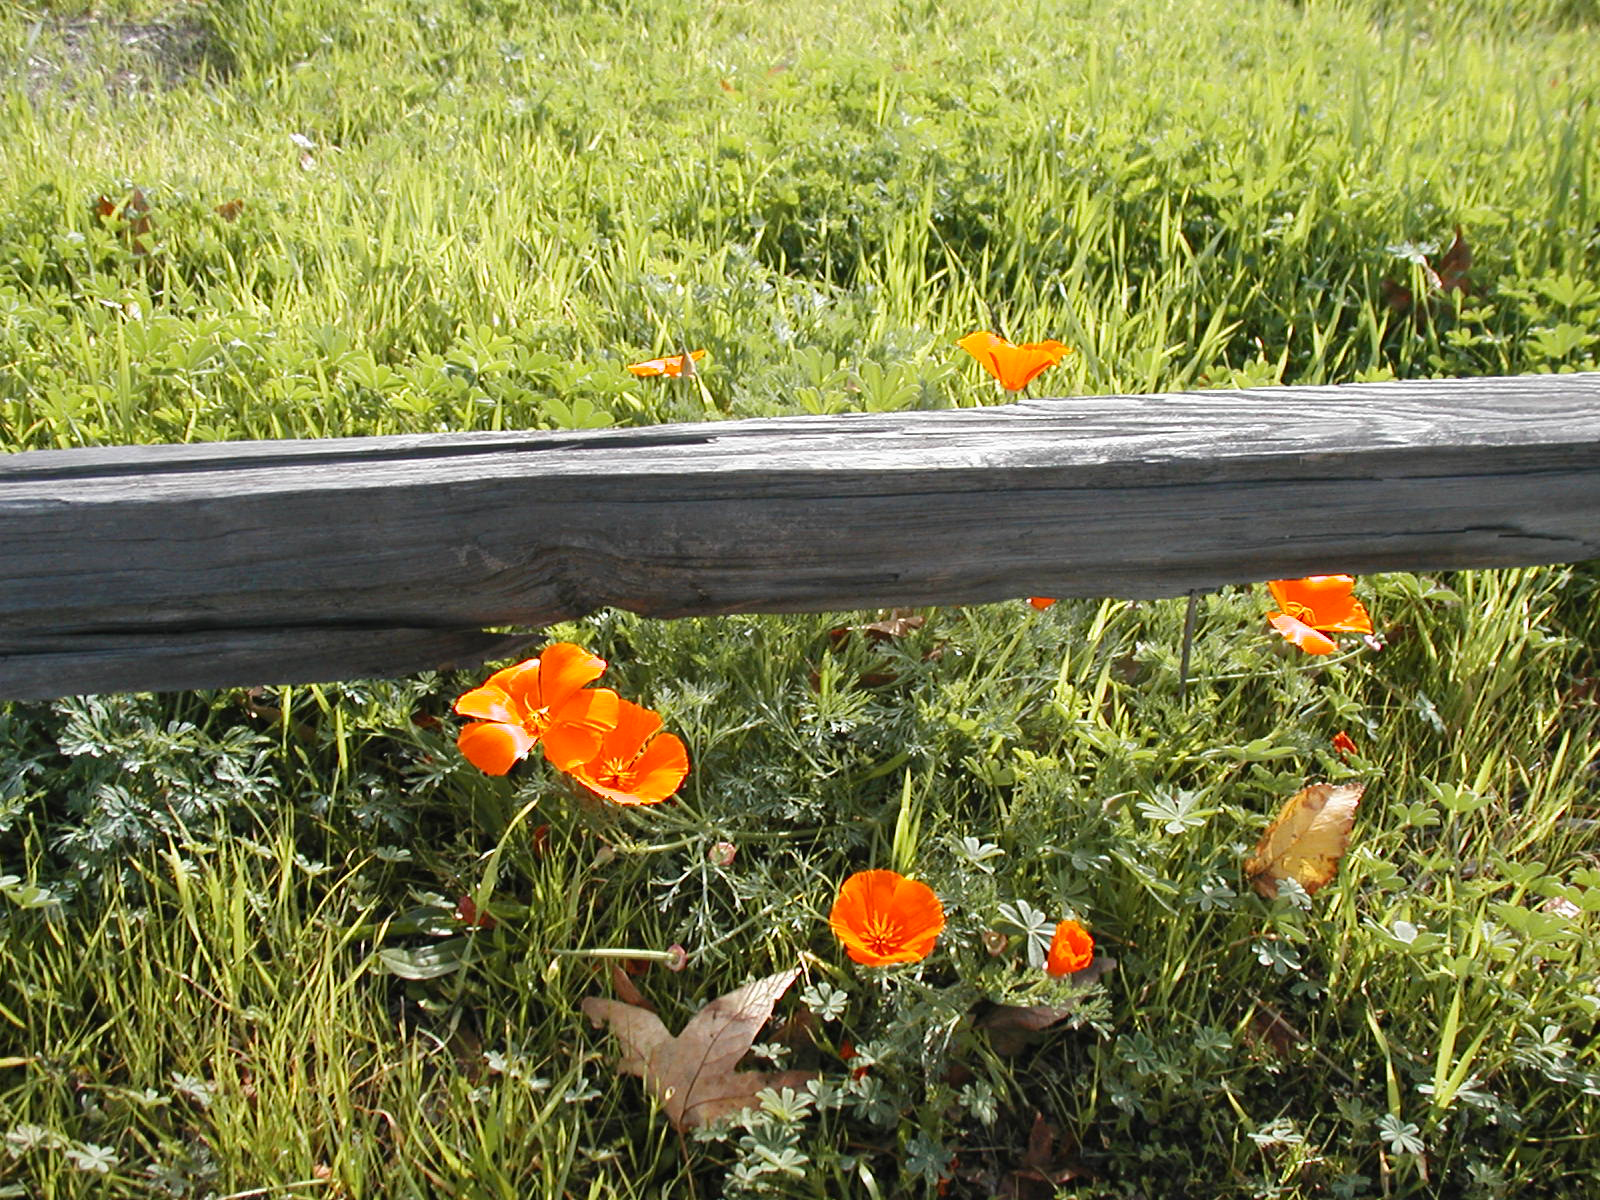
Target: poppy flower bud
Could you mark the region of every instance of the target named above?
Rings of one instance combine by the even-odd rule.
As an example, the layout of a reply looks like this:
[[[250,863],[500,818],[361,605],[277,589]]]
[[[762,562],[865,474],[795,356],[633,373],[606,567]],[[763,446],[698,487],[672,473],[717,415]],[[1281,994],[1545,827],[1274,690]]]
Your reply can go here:
[[[1092,963],[1094,954],[1094,941],[1088,931],[1077,920],[1063,920],[1057,924],[1048,953],[1046,967],[1047,973],[1055,978],[1074,973],[1087,967]]]

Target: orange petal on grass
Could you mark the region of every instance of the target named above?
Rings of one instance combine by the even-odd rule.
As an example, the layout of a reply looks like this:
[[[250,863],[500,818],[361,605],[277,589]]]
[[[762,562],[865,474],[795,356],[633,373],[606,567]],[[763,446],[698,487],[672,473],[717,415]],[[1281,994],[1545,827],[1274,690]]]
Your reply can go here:
[[[615,726],[601,733],[597,751],[588,759],[563,768],[594,793],[627,805],[657,803],[677,792],[689,770],[687,750],[677,735],[657,732],[663,722],[659,714],[620,698]]]
[[[627,370],[639,377],[654,377],[658,376],[679,377],[684,374],[686,356],[681,353],[627,365]],[[687,357],[696,362],[704,358],[707,353],[703,348],[690,353]]]
[[[1061,977],[1086,968],[1093,961],[1094,945],[1092,937],[1080,923],[1074,920],[1062,920],[1056,927],[1047,956],[1046,965],[1047,973],[1054,977]]]
[[[1028,603],[1036,609],[1042,611],[1054,605],[1058,601],[1054,598],[1040,597],[1028,597]]]
[[[830,926],[853,961],[870,966],[883,966],[920,961],[930,954],[945,923],[941,902],[927,885],[886,869],[857,872],[843,882],[830,915]]]
[[[1273,611],[1267,614],[1268,621],[1282,636],[1307,653],[1321,655],[1332,653],[1337,647],[1335,642],[1322,633],[1294,617],[1282,612]]]
[[[1071,349],[1059,341],[1053,340],[1015,345],[991,332],[981,331],[966,336],[956,343],[981,364],[1009,391],[1020,391],[1044,370],[1060,361]]]

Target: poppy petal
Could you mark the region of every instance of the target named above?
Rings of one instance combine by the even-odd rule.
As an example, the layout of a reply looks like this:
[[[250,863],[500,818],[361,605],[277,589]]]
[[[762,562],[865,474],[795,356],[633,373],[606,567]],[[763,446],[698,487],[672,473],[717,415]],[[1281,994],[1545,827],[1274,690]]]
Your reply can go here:
[[[569,697],[552,716],[543,733],[544,757],[559,769],[570,772],[576,765],[590,761],[603,753],[605,739],[616,724],[621,706],[626,703],[612,689],[582,689]]]
[[[458,714],[486,721],[520,724],[520,714],[514,709],[512,699],[502,688],[486,683],[481,686],[465,693],[456,700],[453,710]]]
[[[1296,646],[1308,653],[1319,655],[1331,653],[1338,647],[1332,640],[1303,622],[1283,612],[1272,612],[1267,615],[1268,621],[1279,633]]]
[[[1319,621],[1317,627],[1325,630],[1369,634],[1373,632],[1370,615],[1359,600],[1350,597],[1343,608],[1330,615],[1326,623]]]
[[[653,377],[657,376],[682,377],[685,367],[685,356],[681,353],[627,365],[627,370],[638,377]],[[690,352],[688,359],[697,362],[704,358],[707,352],[703,349]]]
[[[636,758],[647,740],[661,728],[663,720],[659,713],[626,700],[619,700],[613,726],[603,737],[601,754],[621,762],[630,762]]]
[[[545,647],[540,656],[538,677],[539,699],[535,707],[554,709],[574,693],[599,677],[607,667],[607,662],[575,644],[562,642]]]
[[[1286,611],[1298,604],[1294,587],[1302,581],[1292,580],[1271,580],[1267,581],[1269,592],[1281,610]]]
[[[921,882],[901,877],[897,880],[891,900],[892,907],[902,918],[907,928],[920,929],[932,926],[942,926],[944,919],[942,905],[931,888]]]
[[[494,722],[479,722],[465,726],[458,734],[457,744],[463,755],[475,766],[489,775],[504,775],[533,748],[536,739],[519,724],[509,724]]]
[[[997,348],[1007,345],[1003,340],[990,331],[980,331],[968,335],[958,340],[957,345],[966,351],[997,379],[1001,379],[1002,373],[996,354]]]
[[[541,742],[545,758],[559,770],[571,772],[579,766],[592,760],[600,753],[602,731],[579,724],[556,724],[546,728]]]
[[[919,961],[927,953],[919,954],[904,946],[888,951],[877,951],[865,942],[845,940],[846,954],[854,961],[862,965],[878,967],[897,965]]]
[[[663,733],[652,739],[634,765],[632,795],[641,803],[655,803],[666,799],[678,790],[689,771],[689,762],[686,748],[679,737],[669,733]]]
[[[1060,346],[1059,341],[1006,348],[996,354],[1002,366],[1001,383],[1009,390],[1016,391],[1026,387],[1035,378],[1046,369],[1059,361],[1062,354],[1050,348]]]
[[[1305,577],[1298,579],[1268,581],[1269,590],[1282,611],[1318,630],[1363,633],[1372,633],[1370,616],[1359,600],[1353,595],[1354,576],[1337,574]]]
[[[498,688],[518,703],[528,702],[532,707],[537,707],[538,684],[541,662],[540,658],[531,658],[497,671],[486,680],[483,686]]]

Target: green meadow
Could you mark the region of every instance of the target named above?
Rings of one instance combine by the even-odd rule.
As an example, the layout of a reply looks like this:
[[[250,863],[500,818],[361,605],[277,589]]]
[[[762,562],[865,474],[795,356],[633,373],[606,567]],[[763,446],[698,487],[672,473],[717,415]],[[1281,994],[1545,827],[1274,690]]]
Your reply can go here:
[[[653,622],[611,610],[548,631],[610,661],[604,683],[661,713],[694,764],[676,798],[640,808],[602,802],[533,755],[506,779],[483,775],[457,752],[454,701],[488,673],[0,705],[0,1197],[433,1197],[649,1200],[671,1197],[1581,1197],[1600,1193],[1600,571],[1577,566],[1359,579],[1378,636],[1314,658],[1274,634],[1261,586],[1202,596],[1182,694],[1183,601],[1094,600],[925,610],[876,632],[877,612]],[[602,426],[1007,402],[955,340],[979,328],[1073,347],[1030,391],[1048,396],[1600,370],[1600,9],[1594,0],[854,0],[344,0],[0,0],[0,445],[9,451],[133,443]],[[672,1031],[741,982],[799,968],[746,1065],[816,1075],[727,1123],[681,1132],[579,1005],[635,987]],[[939,894],[948,923],[925,961],[886,969],[853,964],[827,924],[841,881],[863,868],[896,868]],[[1242,867],[1279,806],[1314,781],[1366,786],[1333,883],[1258,895]],[[1074,984],[1041,969],[1051,928],[1066,916],[1090,928],[1103,963]],[[635,378],[627,363],[703,347],[695,378]],[[1056,1009],[1047,1029],[1017,1031],[995,1014]]]

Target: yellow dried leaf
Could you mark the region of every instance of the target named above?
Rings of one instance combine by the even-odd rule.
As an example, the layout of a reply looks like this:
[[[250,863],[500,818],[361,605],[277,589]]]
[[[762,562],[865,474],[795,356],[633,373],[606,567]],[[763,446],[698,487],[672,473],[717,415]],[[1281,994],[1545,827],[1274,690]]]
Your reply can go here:
[[[1292,877],[1310,894],[1332,881],[1346,848],[1364,786],[1357,783],[1339,786],[1320,783],[1308,785],[1289,799],[1259,839],[1253,854],[1245,861],[1244,871],[1257,891],[1269,900],[1277,897],[1279,880]]]

